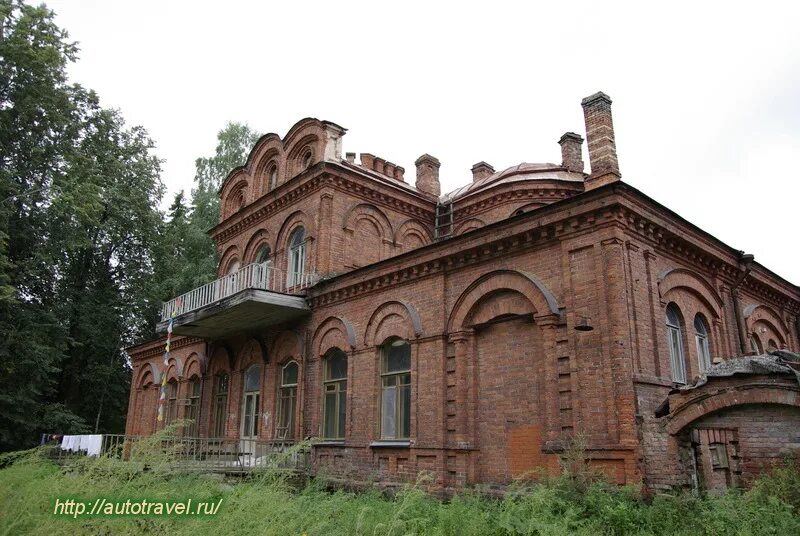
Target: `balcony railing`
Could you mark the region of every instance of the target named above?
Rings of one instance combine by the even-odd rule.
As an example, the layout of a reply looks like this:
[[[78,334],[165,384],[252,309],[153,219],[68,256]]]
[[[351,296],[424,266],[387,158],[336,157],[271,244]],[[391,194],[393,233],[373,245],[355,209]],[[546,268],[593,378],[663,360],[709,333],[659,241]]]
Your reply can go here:
[[[304,472],[310,469],[310,454],[308,448],[297,448],[292,440],[264,440],[190,437],[166,437],[156,440],[147,437],[110,434],[103,435],[98,451],[93,455],[128,460],[135,460],[139,459],[153,463],[161,461],[173,467],[188,470],[234,472],[245,472],[255,468],[266,468],[283,469]],[[86,450],[65,448],[60,441],[53,441],[49,439],[54,436],[46,435],[42,442],[45,456],[59,463],[67,463],[74,459],[88,456]]]
[[[163,304],[161,315],[161,320],[166,322],[172,315],[177,316],[200,309],[248,289],[264,290],[287,294],[299,294],[307,287],[315,282],[314,274],[302,272],[287,272],[273,267],[270,262],[249,264],[235,272],[224,276],[214,281],[194,289]]]

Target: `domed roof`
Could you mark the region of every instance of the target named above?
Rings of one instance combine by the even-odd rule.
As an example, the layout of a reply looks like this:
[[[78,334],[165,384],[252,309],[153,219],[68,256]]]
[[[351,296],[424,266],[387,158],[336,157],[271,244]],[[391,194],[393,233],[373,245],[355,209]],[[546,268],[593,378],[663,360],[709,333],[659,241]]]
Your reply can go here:
[[[583,183],[586,176],[582,173],[570,172],[563,166],[551,163],[529,163],[523,162],[468,184],[441,196],[440,202],[449,202],[484,190],[490,187],[513,182],[552,180]]]

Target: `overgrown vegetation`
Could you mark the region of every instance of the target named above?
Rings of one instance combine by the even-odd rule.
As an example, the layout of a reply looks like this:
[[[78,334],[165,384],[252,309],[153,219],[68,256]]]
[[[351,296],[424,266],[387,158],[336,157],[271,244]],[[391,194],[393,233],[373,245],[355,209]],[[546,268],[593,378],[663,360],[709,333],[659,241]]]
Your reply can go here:
[[[326,490],[321,481],[313,481],[298,491],[278,470],[262,469],[243,480],[227,480],[218,475],[182,473],[173,470],[171,454],[161,452],[157,435],[131,453],[131,460],[124,462],[114,458],[84,459],[62,468],[43,458],[39,449],[0,456],[0,535],[49,534],[146,534],[195,535],[199,534],[332,535],[399,535],[414,534],[447,535],[673,534],[710,535],[739,534],[800,534],[800,469],[790,462],[759,480],[749,492],[733,491],[721,496],[694,497],[690,494],[660,495],[647,501],[635,488],[611,486],[579,464],[567,463],[560,475],[533,483],[529,481],[514,484],[502,499],[491,498],[469,489],[447,501],[436,500],[425,491],[430,482],[424,477],[390,498],[375,491],[361,494]],[[92,499],[172,500],[223,501],[217,516],[187,517],[98,517],[71,519],[53,515],[55,498]]]

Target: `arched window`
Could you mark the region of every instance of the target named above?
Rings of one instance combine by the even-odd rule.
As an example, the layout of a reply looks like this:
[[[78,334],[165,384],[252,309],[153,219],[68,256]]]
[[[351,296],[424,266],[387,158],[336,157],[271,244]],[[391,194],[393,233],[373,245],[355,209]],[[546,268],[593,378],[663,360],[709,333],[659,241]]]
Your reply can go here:
[[[303,153],[302,160],[302,169],[304,170],[310,167],[313,158],[313,154],[310,148]]]
[[[165,425],[168,425],[177,420],[177,412],[178,384],[174,379],[168,382],[167,389],[167,401]]]
[[[289,242],[288,282],[288,286],[292,287],[300,284],[303,280],[305,249],[305,235],[303,227],[299,227],[293,231],[290,237]]]
[[[778,348],[776,341],[773,339],[769,339],[767,345],[767,351],[770,352],[777,350]]]
[[[277,186],[278,172],[277,164],[273,164],[270,168],[268,174],[268,179],[269,181],[268,186],[268,190],[271,191]]]
[[[252,365],[246,371],[244,377],[244,396],[242,414],[242,424],[241,439],[256,439],[258,434],[260,406],[260,383],[261,369],[260,365]]]
[[[228,373],[222,373],[216,377],[214,398],[213,429],[213,437],[220,438],[225,437],[225,425],[227,418],[227,406],[228,400],[229,378]]]
[[[750,342],[752,351],[759,355],[764,353],[763,346],[758,336],[754,333],[752,333]]]
[[[237,259],[230,263],[226,272],[226,275],[231,275],[236,273],[240,268],[240,263],[238,259]]]
[[[327,439],[343,439],[345,435],[346,405],[347,377],[347,355],[340,348],[333,348],[326,353],[324,361],[323,387],[324,391],[323,406],[323,425],[322,436]]]
[[[258,250],[255,257],[255,263],[266,263],[271,262],[270,252],[271,253],[270,247],[266,245],[262,245]]]
[[[281,439],[289,439],[294,437],[294,420],[296,404],[299,366],[295,361],[291,361],[282,367],[281,377],[281,381],[278,398],[278,417],[277,436]]]
[[[710,368],[711,364],[709,345],[709,329],[704,317],[698,313],[695,317],[694,324],[695,334],[698,356],[700,370],[703,374]]]
[[[408,439],[410,434],[411,378],[411,347],[406,341],[398,339],[384,343],[381,353],[381,373],[380,433],[381,439]]]
[[[187,419],[191,420],[187,429],[187,435],[191,437],[198,437],[199,421],[200,395],[201,389],[201,381],[197,376],[193,376],[189,382],[189,392],[186,416]]]
[[[685,384],[687,380],[686,375],[686,367],[683,348],[682,323],[681,315],[679,309],[674,303],[670,303],[667,307],[666,312],[666,326],[672,378],[674,382],[678,383]]]
[[[236,274],[239,270],[241,266],[239,260],[235,259],[234,261],[229,263],[224,280],[223,285],[222,295],[220,298],[226,297],[236,293],[240,290]]]

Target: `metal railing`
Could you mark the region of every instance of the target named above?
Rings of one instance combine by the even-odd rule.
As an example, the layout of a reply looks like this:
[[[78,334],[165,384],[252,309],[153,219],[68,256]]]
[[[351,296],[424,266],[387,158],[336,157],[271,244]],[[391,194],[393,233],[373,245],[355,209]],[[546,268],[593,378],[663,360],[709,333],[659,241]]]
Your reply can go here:
[[[130,436],[118,434],[107,434],[102,436],[102,444],[99,455],[122,460],[137,460],[146,462],[160,461],[180,469],[204,471],[246,472],[256,468],[271,468],[307,472],[310,468],[310,454],[307,449],[296,449],[293,440],[273,440],[269,441],[248,439],[186,437],[170,437],[152,440],[142,436]],[[44,453],[47,457],[59,463],[67,463],[71,460],[88,456],[86,450],[71,451],[63,449],[60,441],[43,442]]]
[[[288,272],[273,267],[270,262],[248,264],[235,272],[224,276],[164,303],[162,307],[161,320],[166,321],[173,315],[178,316],[205,307],[244,290],[251,289],[267,290],[287,294],[298,294],[315,282],[315,274],[303,272]]]

